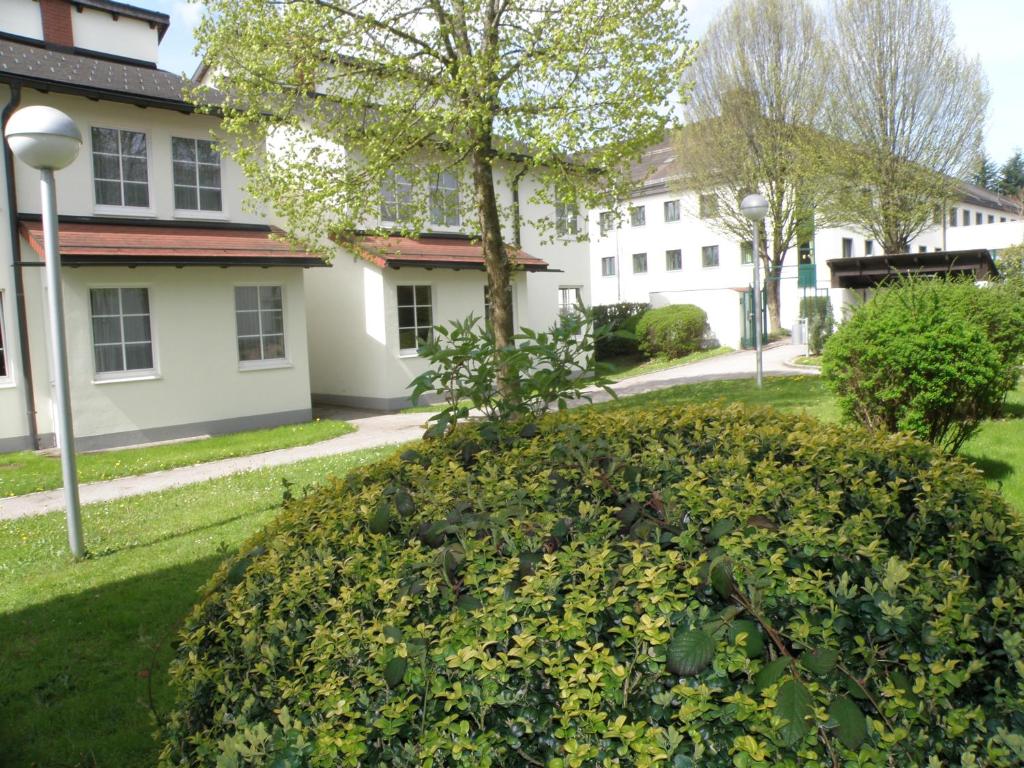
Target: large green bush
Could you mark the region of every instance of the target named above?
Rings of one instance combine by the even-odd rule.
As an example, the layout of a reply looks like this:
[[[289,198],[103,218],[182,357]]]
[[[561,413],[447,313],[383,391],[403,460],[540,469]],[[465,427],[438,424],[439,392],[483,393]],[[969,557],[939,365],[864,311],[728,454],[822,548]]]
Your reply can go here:
[[[680,304],[666,306],[649,310],[641,317],[636,326],[636,334],[641,351],[651,357],[662,356],[673,358],[684,356],[700,349],[708,329],[706,313],[695,305]]]
[[[171,671],[179,697],[165,730],[163,766],[703,766],[1020,766],[1024,758],[1024,533],[1021,522],[970,466],[906,437],[879,436],[764,410],[703,407],[649,411],[582,409],[524,424],[464,426],[442,441],[431,441],[291,502],[276,524],[220,570],[181,634],[179,656]]]
[[[617,304],[593,306],[595,328],[604,328],[607,332],[595,341],[595,352],[597,360],[605,360],[622,356],[634,356],[640,354],[636,333],[636,325],[640,318],[651,306],[647,303],[621,302]]]
[[[951,452],[956,452],[983,420],[999,415],[1008,393],[1018,380],[1024,345],[1024,302],[1011,286],[976,287],[969,281],[909,279],[883,290],[856,310],[825,344],[822,372],[831,389],[837,394],[843,412],[850,418],[874,429],[911,432]]]

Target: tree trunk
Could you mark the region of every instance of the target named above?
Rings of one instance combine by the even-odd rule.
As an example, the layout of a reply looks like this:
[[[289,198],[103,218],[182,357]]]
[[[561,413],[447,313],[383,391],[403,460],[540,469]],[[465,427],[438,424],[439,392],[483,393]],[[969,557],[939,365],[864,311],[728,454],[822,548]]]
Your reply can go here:
[[[481,240],[486,272],[490,306],[490,322],[497,349],[512,347],[514,340],[510,261],[504,245],[495,190],[493,168],[493,153],[490,134],[481,139],[471,159],[474,186],[477,199]],[[514,395],[516,388],[514,377],[506,368],[500,368],[497,383],[500,392],[507,397]]]
[[[779,333],[781,329],[781,293],[780,289],[781,279],[781,270],[786,252],[781,241],[781,234],[778,230],[774,229],[771,255],[769,256],[766,244],[763,262],[765,281],[766,301],[768,310],[769,328],[770,333]]]

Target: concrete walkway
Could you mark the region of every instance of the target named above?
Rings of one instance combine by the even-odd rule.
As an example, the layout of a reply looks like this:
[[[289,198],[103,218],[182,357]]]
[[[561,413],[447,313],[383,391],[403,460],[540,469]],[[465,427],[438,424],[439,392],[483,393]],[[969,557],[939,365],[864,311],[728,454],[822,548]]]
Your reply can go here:
[[[353,423],[358,428],[356,432],[321,442],[242,457],[225,459],[147,474],[81,484],[80,489],[81,504],[86,505],[173,488],[242,472],[289,464],[307,459],[336,455],[368,448],[399,444],[421,438],[428,413],[393,414],[337,408],[324,414]],[[628,396],[694,382],[747,378],[755,373],[755,356],[750,350],[711,358],[701,361],[627,379],[612,386],[620,396]],[[63,491],[59,489],[0,499],[0,520],[8,520],[64,509]],[[764,372],[769,376],[815,374],[816,370],[795,369],[785,363],[806,352],[804,346],[778,343],[764,351]],[[593,402],[609,401],[610,395],[595,389]]]

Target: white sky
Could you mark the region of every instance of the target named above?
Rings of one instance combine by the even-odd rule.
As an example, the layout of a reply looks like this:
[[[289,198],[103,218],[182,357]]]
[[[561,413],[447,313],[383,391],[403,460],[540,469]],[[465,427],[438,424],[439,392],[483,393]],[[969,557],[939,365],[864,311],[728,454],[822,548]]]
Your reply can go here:
[[[1002,164],[1016,148],[1024,148],[1024,0],[949,0],[959,44],[968,54],[979,57],[988,78],[991,94],[989,113],[985,132],[987,153],[998,164]],[[198,63],[193,53],[192,31],[201,14],[199,6],[186,0],[132,0],[140,5],[168,13],[171,17],[171,25],[161,45],[160,66],[174,72],[192,73]],[[718,11],[727,4],[725,0],[691,0],[687,14],[691,37],[699,38]]]

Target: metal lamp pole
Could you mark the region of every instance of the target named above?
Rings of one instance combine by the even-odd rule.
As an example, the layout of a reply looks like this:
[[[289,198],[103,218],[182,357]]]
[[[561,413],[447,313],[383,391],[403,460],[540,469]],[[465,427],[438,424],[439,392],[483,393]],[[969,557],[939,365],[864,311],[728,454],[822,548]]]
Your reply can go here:
[[[85,549],[81,520],[66,348],[56,194],[54,171],[68,166],[77,156],[82,140],[78,128],[68,116],[52,107],[30,106],[19,110],[12,115],[5,130],[7,140],[14,154],[25,163],[40,170],[44,246],[53,369],[56,389],[57,425],[65,499],[69,545],[75,559],[85,556]]]
[[[753,300],[755,320],[756,380],[756,386],[761,389],[763,381],[763,355],[761,295],[759,227],[768,211],[768,204],[766,199],[758,194],[751,194],[743,198],[740,205],[740,211],[752,222],[752,249],[754,273],[754,295]]]

